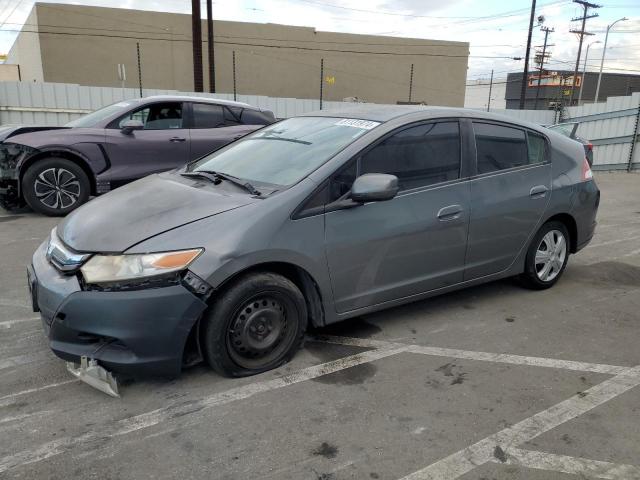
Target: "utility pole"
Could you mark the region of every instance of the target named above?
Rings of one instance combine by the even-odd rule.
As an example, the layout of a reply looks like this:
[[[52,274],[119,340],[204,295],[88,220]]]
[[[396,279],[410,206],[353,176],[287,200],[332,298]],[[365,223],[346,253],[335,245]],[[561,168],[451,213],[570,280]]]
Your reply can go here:
[[[492,90],[493,78],[494,71],[492,68],[490,80],[490,85],[488,99],[487,108],[487,112],[491,111],[490,110],[490,107]]]
[[[209,84],[209,91],[214,94],[216,90],[215,75],[215,68],[214,45],[213,16],[212,18],[212,0],[207,0],[206,8],[207,10],[207,28],[208,62]]]
[[[413,81],[414,69],[414,65],[413,63],[411,64],[410,73],[409,93],[409,97],[408,100],[410,104],[412,101],[412,95]]]
[[[320,90],[319,105],[321,111],[323,107],[323,93],[324,73],[324,60],[325,59],[321,58],[320,67]]]
[[[192,0],[192,37],[193,59],[194,92],[203,92],[203,79],[202,56],[202,44],[201,19],[200,0]]]
[[[139,42],[136,42],[137,58],[138,71],[139,89],[139,93],[141,98],[143,97],[142,84],[142,78],[141,61],[140,46]]]
[[[572,106],[573,102],[579,67],[584,35],[595,35],[585,31],[586,19],[595,18],[599,14],[594,14],[588,15],[589,8],[594,8],[592,9],[600,8],[600,5],[588,2],[585,0],[573,0],[573,2],[583,6],[583,13],[582,17],[573,18],[572,21],[581,21],[581,30],[570,30],[571,33],[575,33],[580,36],[579,45],[574,73],[572,81],[571,92],[569,102],[569,106]]]
[[[528,82],[528,76],[529,58],[531,45],[532,33],[534,21],[535,14],[536,0],[532,0],[531,12],[530,17],[527,44],[526,50],[524,67],[521,88],[519,108],[520,110],[524,109],[525,102],[526,86]]]
[[[537,110],[539,96],[541,84],[541,78],[543,74],[544,70],[544,65],[546,58],[551,55],[546,52],[548,39],[549,34],[554,32],[554,28],[545,27],[541,27],[541,31],[545,32],[544,42],[542,52],[540,56],[539,67],[539,74],[537,83],[536,94],[534,104],[534,109]]]
[[[596,90],[594,102],[597,103],[599,98],[599,94],[604,62],[606,51],[609,33],[611,29],[617,22],[629,20],[626,16],[615,21],[611,24],[607,26],[601,61]]]
[[[233,83],[233,87],[234,101],[237,101],[237,94],[236,73],[236,54],[235,49],[232,53],[232,69]]]
[[[579,91],[579,95],[577,105],[579,106],[581,105],[583,90],[586,80],[587,65],[589,50],[592,45],[602,43],[601,41],[595,41],[588,44],[586,49],[584,62],[583,65],[583,70],[582,79]]]

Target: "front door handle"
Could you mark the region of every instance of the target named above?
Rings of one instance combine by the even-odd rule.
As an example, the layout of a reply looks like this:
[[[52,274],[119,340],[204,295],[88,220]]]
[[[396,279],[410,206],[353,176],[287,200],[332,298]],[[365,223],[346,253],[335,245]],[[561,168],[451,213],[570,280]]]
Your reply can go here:
[[[545,197],[548,190],[547,186],[542,185],[538,185],[540,186],[535,186],[531,188],[530,193],[530,197],[535,198],[541,198]]]
[[[168,140],[171,142],[185,142],[186,140],[186,138],[182,137],[172,137]]]
[[[441,208],[438,212],[437,216],[440,221],[450,221],[459,218],[463,210],[462,206],[456,204]]]

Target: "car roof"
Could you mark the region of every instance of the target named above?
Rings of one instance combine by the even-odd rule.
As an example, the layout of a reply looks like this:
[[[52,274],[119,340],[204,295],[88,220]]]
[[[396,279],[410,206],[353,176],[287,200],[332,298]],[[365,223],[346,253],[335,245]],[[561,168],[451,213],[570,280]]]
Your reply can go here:
[[[142,102],[150,100],[179,101],[192,101],[215,104],[229,106],[233,106],[255,110],[260,110],[260,109],[252,105],[246,103],[228,100],[206,97],[183,95],[155,95],[138,99]]]
[[[411,121],[445,117],[458,117],[491,120],[510,123],[543,132],[541,125],[499,114],[478,110],[461,108],[413,105],[388,105],[366,104],[355,104],[353,105],[306,113],[299,116],[316,116],[346,118],[350,118],[374,121],[384,123],[405,116],[412,116]]]

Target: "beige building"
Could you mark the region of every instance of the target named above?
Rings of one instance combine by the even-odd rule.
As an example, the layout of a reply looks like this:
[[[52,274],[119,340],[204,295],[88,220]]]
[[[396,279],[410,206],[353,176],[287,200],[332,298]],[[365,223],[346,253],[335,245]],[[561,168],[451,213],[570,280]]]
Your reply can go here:
[[[322,58],[324,62],[323,95],[324,100],[341,100],[348,97],[356,97],[368,102],[391,103],[408,101],[411,70],[413,65],[412,101],[435,105],[464,106],[469,43],[315,31],[309,27],[222,21],[214,21],[216,92],[233,93],[233,51],[236,59],[236,88],[238,94],[256,94],[276,97],[319,98]],[[119,64],[124,64],[126,73],[125,87],[138,87],[138,61],[136,43],[140,45],[142,87],[194,91],[190,15],[122,9],[36,3],[8,56],[7,64],[19,64],[22,81],[77,83],[83,85],[116,87],[122,84],[118,74]],[[206,22],[202,21],[204,86],[208,90]]]

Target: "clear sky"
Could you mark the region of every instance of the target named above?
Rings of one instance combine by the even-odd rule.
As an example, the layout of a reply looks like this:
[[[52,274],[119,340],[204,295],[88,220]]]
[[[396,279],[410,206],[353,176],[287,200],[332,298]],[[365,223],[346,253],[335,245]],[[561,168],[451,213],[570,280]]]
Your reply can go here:
[[[279,23],[314,27],[318,30],[471,42],[468,80],[486,79],[493,68],[497,78],[503,78],[507,71],[521,71],[524,63],[506,58],[481,58],[486,57],[524,57],[529,16],[531,4],[530,0],[250,0],[216,0],[214,4],[214,19]],[[600,8],[594,11],[600,16],[587,21],[587,30],[597,34],[586,38],[585,42],[604,41],[606,26],[619,18],[626,16],[629,20],[616,24],[609,37],[605,70],[640,74],[640,0],[602,0]],[[550,36],[552,56],[550,68],[573,70],[579,38],[568,30],[579,27],[579,22],[571,22],[572,18],[582,15],[582,8],[570,0],[538,0],[536,15],[545,15],[544,25],[556,29]],[[34,0],[0,0],[0,54],[8,51],[33,5]],[[45,3],[65,3],[186,13],[190,13],[191,0],[62,0],[54,1],[44,0]],[[589,70],[598,70],[603,44],[594,44],[589,51]],[[532,45],[542,45],[543,33],[536,27]]]

